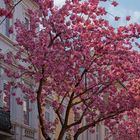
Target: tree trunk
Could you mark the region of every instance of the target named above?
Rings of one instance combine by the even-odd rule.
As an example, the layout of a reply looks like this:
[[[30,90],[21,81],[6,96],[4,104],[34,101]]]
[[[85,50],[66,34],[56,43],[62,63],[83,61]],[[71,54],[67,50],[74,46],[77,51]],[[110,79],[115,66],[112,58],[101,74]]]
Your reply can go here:
[[[74,135],[74,140],[78,140],[78,136],[80,135]]]
[[[43,83],[43,79],[41,79],[39,85],[37,93],[37,104],[38,112],[39,122],[41,127],[41,131],[43,136],[45,139],[46,140],[51,140],[51,139],[47,133],[46,130],[44,123],[44,120],[42,116],[43,112],[43,110],[41,104],[41,95]]]
[[[57,140],[62,140],[64,136],[65,132],[65,129],[62,128],[59,135]]]

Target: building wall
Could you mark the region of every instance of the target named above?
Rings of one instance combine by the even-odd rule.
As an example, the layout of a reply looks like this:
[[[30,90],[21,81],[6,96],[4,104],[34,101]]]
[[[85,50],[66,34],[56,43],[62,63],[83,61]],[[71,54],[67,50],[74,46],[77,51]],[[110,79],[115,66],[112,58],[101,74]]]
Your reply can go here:
[[[79,136],[79,140],[105,140],[105,134],[106,136],[105,132],[105,128],[106,128],[103,123],[103,122],[99,124],[94,127],[93,130],[91,131],[89,130],[86,131]],[[85,123],[87,122],[83,122],[83,125],[87,124]],[[94,132],[91,132],[93,131],[94,129]]]
[[[22,93],[21,90],[17,89],[13,92],[17,92],[16,96],[11,96],[10,94],[10,117],[12,125],[12,131],[11,129],[12,134],[6,133],[2,131],[0,131],[0,140],[39,140],[38,126],[37,111],[37,107],[35,103],[29,105],[32,109],[33,111],[29,113],[29,125],[26,125],[24,122],[24,118],[23,105],[21,106],[17,105],[16,101],[16,97],[18,97],[24,98]],[[10,50],[12,51],[16,51],[16,47],[13,46],[13,45],[15,41],[15,33],[10,35],[7,31],[8,31],[8,25],[9,27],[17,20],[15,19],[19,19],[24,22],[26,15],[27,17],[26,13],[28,8],[35,9],[37,8],[37,5],[31,0],[22,0],[24,1],[20,3],[15,7],[14,12],[13,18],[11,19],[6,23],[6,19],[0,26],[0,49],[2,49],[4,53]],[[0,77],[0,87],[3,88],[4,84],[4,83],[7,79],[6,75],[1,70]],[[0,69],[2,69],[2,67],[9,67],[4,64],[1,63],[0,65]],[[0,1],[0,7],[4,7],[4,5],[3,1]],[[3,100],[1,97],[0,101],[0,105],[3,106]],[[19,2],[17,1],[19,0],[14,0],[15,3]],[[4,18],[0,18],[1,21]],[[13,68],[11,67],[10,67],[8,68]]]

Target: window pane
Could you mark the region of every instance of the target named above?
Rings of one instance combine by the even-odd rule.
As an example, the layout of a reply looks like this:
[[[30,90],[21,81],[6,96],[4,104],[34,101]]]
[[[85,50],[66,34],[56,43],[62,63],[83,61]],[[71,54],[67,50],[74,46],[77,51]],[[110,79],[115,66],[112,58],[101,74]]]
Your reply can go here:
[[[50,112],[51,114],[50,109],[50,104],[48,102],[46,105],[46,110],[45,117],[47,121],[50,121],[51,117],[50,119]]]
[[[5,35],[9,37],[10,36],[9,32],[10,24],[10,19],[8,18],[6,18],[5,23]]]
[[[97,125],[96,128],[96,140],[101,140],[101,139],[100,136],[101,138],[100,133],[100,125]]]
[[[25,96],[23,101],[23,105],[24,119],[24,123],[27,125],[29,125],[29,110],[28,112],[29,108],[29,99],[26,97]]]
[[[45,117],[47,121],[50,121],[50,113],[46,111]]]
[[[10,100],[10,96],[8,91],[4,90],[5,88],[6,90],[7,82],[8,81],[2,80],[2,85],[1,89],[2,91],[0,95],[0,106],[5,108],[9,109]]]

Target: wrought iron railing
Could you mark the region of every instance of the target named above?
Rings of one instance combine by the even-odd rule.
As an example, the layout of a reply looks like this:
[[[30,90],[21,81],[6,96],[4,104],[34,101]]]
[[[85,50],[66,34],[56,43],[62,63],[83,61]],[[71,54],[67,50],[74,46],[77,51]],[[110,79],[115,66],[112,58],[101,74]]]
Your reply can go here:
[[[0,130],[7,132],[10,132],[11,127],[10,116],[10,112],[9,111],[5,111],[4,109],[0,107]]]

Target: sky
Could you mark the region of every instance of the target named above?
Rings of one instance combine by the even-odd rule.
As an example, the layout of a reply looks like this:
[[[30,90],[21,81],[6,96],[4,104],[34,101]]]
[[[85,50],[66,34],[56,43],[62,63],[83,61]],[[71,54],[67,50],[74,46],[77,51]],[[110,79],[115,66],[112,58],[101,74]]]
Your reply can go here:
[[[126,15],[127,16],[131,16],[131,21],[129,21],[133,23],[136,22],[140,23],[140,0],[118,0],[119,5],[116,7],[115,8],[112,6],[107,7],[107,11],[115,16],[117,16],[121,17],[121,19],[117,24],[123,25],[127,24],[125,20]],[[111,17],[110,18],[111,20]]]
[[[116,7],[114,7],[109,4],[110,5],[106,4],[105,6],[108,13],[112,13],[106,18],[110,21],[111,25],[112,25],[116,28],[121,25],[128,25],[130,23],[134,23],[136,22],[140,24],[140,0],[118,0],[116,1],[120,4]],[[65,0],[54,0],[56,6],[61,7],[65,2]],[[114,21],[114,17],[117,16],[121,17],[121,18],[118,22]],[[131,16],[131,20],[129,22],[125,20],[126,16]],[[140,40],[139,39],[136,41],[140,43]],[[138,48],[134,48],[139,51],[140,51]],[[108,0],[110,1],[112,0]],[[112,15],[114,16],[111,16]]]
[[[131,16],[131,21],[129,21],[133,23],[136,22],[140,23],[140,0],[118,0],[116,1],[120,4],[118,6],[114,8],[114,7],[110,5],[106,5],[106,8],[108,12],[115,16],[117,16],[121,17],[121,20],[116,23],[112,23],[118,25],[123,25],[127,24],[125,20],[125,17],[128,16],[126,15]],[[58,6],[62,6],[63,3],[64,5],[65,0],[54,0],[56,5]],[[108,18],[108,20],[111,20],[109,21],[114,22],[114,18],[110,15]]]

